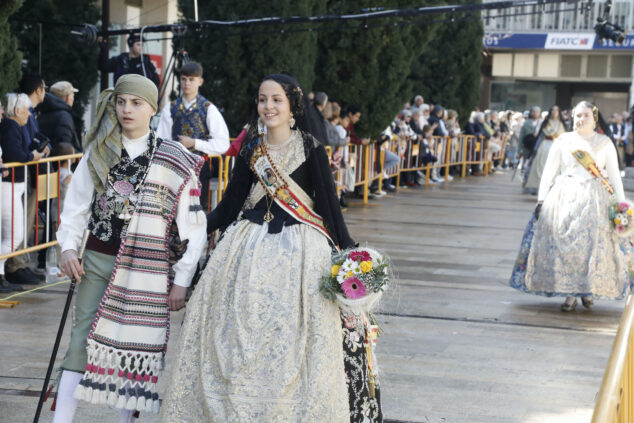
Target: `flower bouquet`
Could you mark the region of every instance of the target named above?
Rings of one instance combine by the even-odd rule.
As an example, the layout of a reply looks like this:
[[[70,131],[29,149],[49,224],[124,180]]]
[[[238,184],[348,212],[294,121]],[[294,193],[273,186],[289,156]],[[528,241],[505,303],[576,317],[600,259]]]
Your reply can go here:
[[[610,206],[609,213],[609,217],[618,235],[622,237],[630,237],[634,231],[634,211],[629,202],[615,202]]]
[[[375,250],[368,248],[353,248],[333,254],[330,274],[323,276],[320,290],[325,297],[337,303],[343,308],[353,312],[370,312],[373,305],[379,300],[386,288],[391,278],[389,260]]]

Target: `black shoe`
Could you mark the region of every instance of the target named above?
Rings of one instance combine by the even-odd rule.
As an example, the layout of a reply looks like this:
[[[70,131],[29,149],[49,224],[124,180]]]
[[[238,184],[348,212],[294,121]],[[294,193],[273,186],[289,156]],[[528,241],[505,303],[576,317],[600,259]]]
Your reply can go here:
[[[396,186],[390,183],[383,183],[383,184],[382,188],[386,191],[389,192],[393,192],[396,190]]]
[[[28,268],[22,268],[14,272],[8,273],[7,272],[5,276],[6,280],[12,283],[25,284],[38,284],[44,281],[45,276],[38,276],[32,271]]]
[[[24,291],[24,289],[22,286],[13,284],[7,281],[3,275],[0,275],[0,292],[20,291]]]
[[[342,208],[345,208],[349,206],[345,200],[344,195],[345,194],[341,193],[339,201]]]

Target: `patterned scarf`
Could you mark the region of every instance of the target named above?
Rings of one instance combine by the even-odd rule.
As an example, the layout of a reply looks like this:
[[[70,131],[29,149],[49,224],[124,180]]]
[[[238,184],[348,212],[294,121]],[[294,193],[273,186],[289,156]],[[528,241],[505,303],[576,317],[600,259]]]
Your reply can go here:
[[[139,75],[130,74],[122,76],[117,82],[114,89],[106,89],[100,94],[97,106],[96,122],[86,135],[83,146],[85,152],[91,147],[88,157],[88,166],[95,188],[98,193],[104,192],[106,186],[108,171],[121,160],[122,147],[122,132],[121,127],[117,119],[115,106],[117,95],[122,94],[134,95],[146,101],[157,111],[157,106],[158,93],[157,88],[151,80]]]
[[[160,402],[156,387],[158,376],[162,368],[169,335],[169,311],[167,302],[170,283],[169,277],[168,234],[176,212],[181,193],[192,176],[192,169],[198,175],[204,159],[185,151],[177,142],[161,141],[151,163],[126,233],[122,235],[122,240],[109,284],[101,301],[87,340],[87,350],[88,358],[85,372],[74,394],[75,398],[98,404],[105,404],[122,409],[159,412]],[[190,214],[202,215],[200,207],[194,209],[190,208]],[[196,193],[190,193],[190,197],[195,197]]]

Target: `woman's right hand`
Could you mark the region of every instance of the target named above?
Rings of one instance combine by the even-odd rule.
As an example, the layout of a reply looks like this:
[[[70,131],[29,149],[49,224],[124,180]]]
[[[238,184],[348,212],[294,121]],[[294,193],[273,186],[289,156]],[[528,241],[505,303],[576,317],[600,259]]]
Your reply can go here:
[[[60,265],[63,273],[71,278],[74,277],[78,283],[81,281],[81,276],[85,275],[83,267],[79,262],[77,251],[73,250],[67,250],[62,252],[61,262]]]

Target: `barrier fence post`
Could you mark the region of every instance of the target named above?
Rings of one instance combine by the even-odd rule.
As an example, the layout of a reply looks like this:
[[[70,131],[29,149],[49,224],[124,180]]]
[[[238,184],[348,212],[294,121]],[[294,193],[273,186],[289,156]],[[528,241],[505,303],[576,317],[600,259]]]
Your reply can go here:
[[[452,141],[448,136],[447,136],[445,136],[445,182],[449,182],[449,172],[451,164]]]
[[[364,164],[363,175],[363,205],[368,204],[369,182],[368,183],[369,177],[369,150],[368,145],[361,145],[360,147],[362,151],[363,157],[362,159]]]

